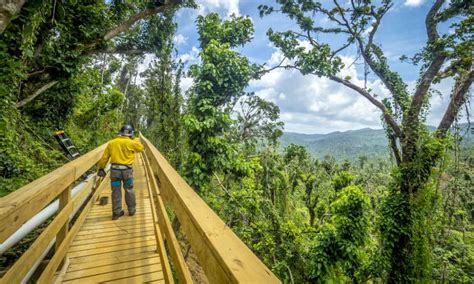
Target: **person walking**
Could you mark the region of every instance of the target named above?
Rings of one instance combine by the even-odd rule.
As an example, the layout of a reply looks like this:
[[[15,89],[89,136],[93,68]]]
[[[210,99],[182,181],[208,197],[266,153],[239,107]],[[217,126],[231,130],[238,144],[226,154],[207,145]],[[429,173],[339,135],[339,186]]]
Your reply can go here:
[[[136,202],[135,193],[133,187],[133,163],[135,159],[135,153],[142,152],[145,147],[139,142],[138,138],[134,140],[134,130],[132,126],[128,125],[124,125],[119,132],[119,136],[109,142],[102,156],[97,165],[98,169],[98,176],[104,177],[106,173],[104,169],[110,158],[111,166],[111,171],[110,175],[112,191],[112,220],[116,220],[125,214],[122,208],[122,194],[121,190],[122,184],[125,192],[125,199],[128,209],[129,215],[132,216],[136,213]]]

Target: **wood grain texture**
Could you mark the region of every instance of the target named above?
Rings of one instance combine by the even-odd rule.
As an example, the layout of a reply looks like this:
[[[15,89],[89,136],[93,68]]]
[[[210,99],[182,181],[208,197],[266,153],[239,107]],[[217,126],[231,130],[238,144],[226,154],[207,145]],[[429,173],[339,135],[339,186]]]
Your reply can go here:
[[[146,175],[149,182],[150,196],[154,196],[150,199],[156,208],[156,212],[163,237],[168,245],[168,249],[173,261],[174,267],[176,271],[179,283],[193,283],[191,273],[188,268],[182,253],[181,248],[175,235],[164,204],[155,178],[152,171],[146,154],[142,155],[146,171]]]
[[[135,189],[137,206],[137,214],[133,216],[126,214],[117,220],[112,220],[112,211],[110,182],[106,183],[104,190],[98,194],[94,200],[98,200],[102,197],[109,196],[109,201],[107,205],[100,205],[96,201],[92,206],[67,250],[67,254],[70,264],[63,278],[63,283],[131,283],[158,282],[165,283],[165,276],[163,266],[163,260],[168,261],[165,254],[161,256],[157,247],[157,240],[154,233],[155,228],[152,208],[150,204],[148,185],[146,178],[146,173],[141,159],[138,154],[134,166]],[[128,213],[124,201],[122,205],[124,211]]]
[[[69,186],[97,163],[106,145],[105,144],[92,151],[38,179],[0,199],[0,244],[4,241],[27,221],[52,201]]]
[[[142,142],[145,146],[145,150],[154,172],[159,177],[161,194],[167,202],[170,202],[183,230],[208,278],[211,283],[282,283],[263,263],[232,231],[183,179],[151,143],[145,137],[141,136]]]

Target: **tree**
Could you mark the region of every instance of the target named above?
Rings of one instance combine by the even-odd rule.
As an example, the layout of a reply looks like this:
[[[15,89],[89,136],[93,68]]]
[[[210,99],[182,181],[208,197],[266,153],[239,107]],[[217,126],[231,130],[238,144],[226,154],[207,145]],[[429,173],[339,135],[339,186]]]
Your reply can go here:
[[[259,144],[263,145],[266,144],[275,145],[282,134],[283,124],[282,122],[278,121],[280,111],[278,106],[259,97],[252,94],[244,100],[240,100],[240,110],[237,117],[238,129],[238,137],[239,141],[244,141],[248,147],[254,144]]]
[[[248,84],[254,73],[254,68],[247,59],[232,49],[245,44],[251,39],[253,32],[253,26],[251,20],[245,17],[233,17],[223,22],[216,13],[212,13],[206,16],[199,16],[197,22],[201,49],[200,56],[202,63],[191,67],[191,73],[195,82],[189,92],[188,113],[185,118],[185,123],[188,133],[190,154],[186,168],[186,175],[191,183],[199,189],[208,183],[214,172],[222,172],[229,171],[236,162],[236,143],[230,143],[230,130],[233,123],[230,113],[238,99],[245,95],[244,89]]]
[[[172,40],[176,27],[172,20],[173,14],[168,12],[165,17],[153,19],[150,23],[148,30],[150,34],[154,34],[155,41],[162,43],[154,49],[155,59],[150,63],[149,67],[143,74],[146,79],[145,83],[146,99],[146,108],[143,117],[147,136],[168,158],[174,166],[179,166],[183,153],[183,127],[182,112],[184,100],[179,86],[182,74],[182,65],[173,61],[172,54],[174,47]],[[165,26],[168,32],[163,32],[162,26]]]
[[[51,120],[42,120],[39,129],[49,145],[52,130],[59,125],[63,126],[67,116],[71,114],[77,94],[72,88],[80,74],[92,62],[106,62],[111,58],[110,54],[141,54],[149,50],[157,42],[147,41],[149,33],[143,32],[143,24],[150,16],[164,11],[171,7],[176,7],[179,1],[136,1],[132,2],[116,1],[18,1],[3,1],[0,7],[0,56],[1,60],[0,77],[0,145],[0,160],[9,165],[16,165],[20,170],[8,170],[12,179],[20,179],[24,182],[36,177],[49,167],[44,166],[43,160],[31,160],[36,156],[29,153],[35,149],[33,139],[21,139],[25,134],[21,125],[29,113],[41,113],[41,106],[46,108],[45,114],[56,117],[56,121]],[[95,95],[107,95],[99,87]],[[104,71],[102,72],[102,83],[106,83]],[[15,8],[6,12],[5,8]],[[193,4],[186,1],[183,5]]]
[[[391,192],[386,201],[383,222],[381,226],[383,248],[382,253],[385,272],[389,282],[402,282],[430,278],[429,248],[427,231],[429,231],[429,215],[433,208],[428,199],[434,198],[430,182],[447,146],[445,138],[462,105],[466,102],[474,76],[472,68],[472,52],[473,38],[468,36],[472,32],[473,8],[468,1],[451,1],[445,5],[444,0],[435,0],[425,19],[428,42],[424,49],[410,60],[416,64],[421,64],[421,74],[414,92],[410,94],[407,85],[397,73],[391,69],[380,45],[375,42],[375,35],[384,16],[393,5],[393,1],[385,0],[379,2],[367,0],[361,1],[351,1],[346,5],[335,0],[332,5],[318,1],[306,0],[302,1],[278,0],[279,9],[264,5],[259,6],[261,16],[279,12],[295,20],[299,29],[282,32],[268,31],[268,36],[275,46],[281,50],[285,57],[281,64],[272,68],[291,68],[299,70],[303,74],[312,74],[332,80],[349,88],[365,98],[380,110],[391,149],[397,164],[397,170],[394,174],[395,181],[391,186]],[[344,66],[339,54],[350,46],[355,46],[367,66],[383,83],[390,94],[389,98],[382,101],[377,99],[377,95],[371,90],[351,82],[350,78],[342,78],[337,74]],[[431,134],[424,124],[424,115],[429,108],[430,87],[447,76],[455,79],[449,105],[435,132]],[[345,38],[345,42],[341,47],[335,48],[318,40],[318,34],[335,35]],[[454,34],[440,35],[437,29],[439,24],[450,21]],[[319,26],[315,18],[321,16],[328,20],[329,26]],[[300,45],[300,41],[305,41],[311,47],[306,49]]]

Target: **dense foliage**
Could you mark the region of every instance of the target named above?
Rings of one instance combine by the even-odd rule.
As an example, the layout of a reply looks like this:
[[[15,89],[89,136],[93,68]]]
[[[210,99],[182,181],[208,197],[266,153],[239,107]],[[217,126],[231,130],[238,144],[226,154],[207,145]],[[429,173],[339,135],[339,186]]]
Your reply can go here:
[[[120,125],[126,122],[143,132],[162,152],[201,196],[284,283],[355,282],[402,282],[431,281],[474,282],[473,214],[474,163],[472,146],[461,142],[461,130],[455,127],[459,109],[467,100],[471,77],[469,45],[469,24],[472,19],[472,8],[463,1],[436,1],[428,16],[429,43],[421,52],[409,60],[422,65],[421,76],[415,94],[410,94],[400,76],[390,69],[382,50],[372,39],[382,17],[392,6],[392,1],[352,1],[343,7],[335,0],[332,8],[322,1],[276,1],[280,8],[261,6],[262,16],[280,12],[295,20],[297,30],[281,32],[275,27],[268,32],[269,38],[287,59],[279,68],[295,68],[303,73],[327,77],[358,92],[380,108],[385,126],[385,149],[392,149],[392,158],[372,156],[370,152],[351,153],[350,160],[332,155],[312,155],[311,149],[290,142],[280,145],[283,124],[279,119],[279,107],[246,91],[250,81],[267,72],[237,51],[252,40],[254,29],[249,17],[233,16],[223,20],[215,13],[199,16],[196,23],[200,46],[199,62],[186,70],[176,59],[172,38],[176,28],[172,18],[178,6],[171,4],[194,5],[185,1],[122,1],[27,1],[5,28],[0,26],[0,131],[0,195],[4,195],[67,161],[51,137],[55,129],[65,129],[83,153],[115,136]],[[357,46],[365,62],[384,83],[393,96],[379,103],[372,90],[355,85],[350,78],[339,78],[338,73],[344,66],[337,52],[353,44]],[[453,100],[446,119],[432,132],[424,124],[431,84],[447,77],[454,77]],[[342,35],[347,40],[342,49],[315,40],[318,33]],[[446,21],[451,23],[456,33],[438,36],[435,25]],[[185,95],[180,91],[180,83],[187,70],[194,81]],[[334,27],[318,27],[314,15],[325,15]],[[300,40],[310,41],[310,48],[300,47]],[[145,61],[148,65],[143,73],[138,72]]]

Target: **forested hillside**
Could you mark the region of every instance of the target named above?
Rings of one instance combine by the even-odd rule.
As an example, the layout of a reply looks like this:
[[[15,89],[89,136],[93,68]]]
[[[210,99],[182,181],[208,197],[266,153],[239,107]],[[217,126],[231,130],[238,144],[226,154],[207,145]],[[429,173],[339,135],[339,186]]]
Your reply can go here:
[[[387,139],[384,131],[367,128],[340,132],[334,132],[326,134],[305,134],[288,132],[284,132],[280,140],[282,149],[291,144],[303,145],[314,157],[321,159],[328,155],[333,157],[340,161],[347,159],[353,161],[357,160],[359,157],[364,156],[371,158],[375,158],[388,159],[390,154],[390,150],[387,143]],[[462,147],[472,147],[474,144],[474,140],[470,125],[466,123],[458,126],[458,131]],[[431,131],[435,131],[435,127],[428,127]]]
[[[259,5],[260,18],[235,15],[224,16],[201,9],[192,30],[197,34],[196,61],[188,66],[181,61],[173,38],[177,30],[176,18],[180,9],[199,9],[194,1],[117,0],[51,1],[17,1],[0,5],[0,196],[4,196],[68,162],[52,135],[57,129],[64,129],[83,154],[115,137],[122,124],[129,123],[155,145],[192,187],[254,253],[285,283],[340,283],[351,282],[404,283],[410,282],[474,283],[474,147],[465,145],[457,128],[462,111],[469,104],[474,76],[472,65],[474,6],[467,0],[427,0],[425,18],[416,19],[425,25],[423,46],[412,56],[402,58],[417,77],[414,83],[406,80],[394,69],[376,35],[382,21],[398,1],[346,1],[278,0]],[[285,134],[279,105],[252,92],[249,84],[276,70],[285,70],[325,79],[368,101],[378,111],[383,130],[366,129],[322,135]],[[274,65],[259,64],[242,53],[256,39],[254,26],[257,21],[272,22],[266,40],[283,56]],[[431,109],[430,98],[438,92],[435,85],[444,80],[451,84],[448,92],[441,94],[447,102],[437,125],[430,129],[425,119]],[[342,52],[350,53],[365,70],[365,79],[346,76]],[[277,14],[292,23],[282,30],[277,21],[269,21]],[[376,78],[382,87],[382,94],[367,84],[367,77]],[[192,82],[188,90],[181,89],[185,78]]]

